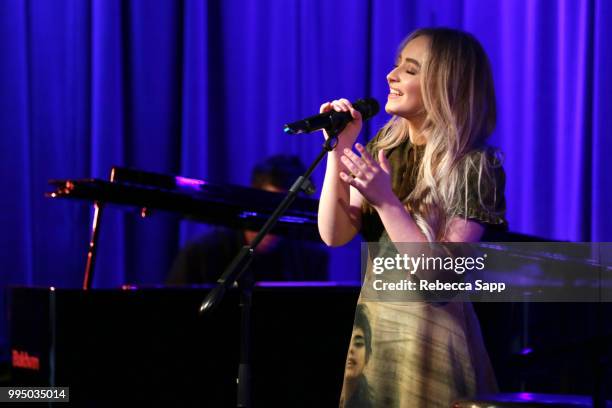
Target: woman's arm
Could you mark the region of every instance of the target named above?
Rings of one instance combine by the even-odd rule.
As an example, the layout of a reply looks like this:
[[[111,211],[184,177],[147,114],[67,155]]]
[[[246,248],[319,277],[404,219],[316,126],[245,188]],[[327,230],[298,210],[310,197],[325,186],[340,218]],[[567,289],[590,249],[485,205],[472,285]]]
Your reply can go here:
[[[473,242],[479,242],[484,232],[484,226],[476,221],[466,220],[460,217],[456,217],[451,220],[449,228],[449,232],[447,233],[445,241],[450,242],[464,242],[468,243]]]
[[[401,203],[398,199],[396,203],[385,203],[378,207],[374,207],[377,211],[392,242],[427,242],[426,238],[410,214]],[[484,228],[480,223],[458,217],[454,217],[451,221],[448,230],[444,239],[445,242],[479,242],[484,232]]]
[[[343,182],[339,179],[338,175],[343,167],[338,159],[333,152],[328,154],[328,159],[326,172],[319,204],[318,215],[318,227],[321,238],[328,246],[338,246],[343,245],[352,240],[361,227],[361,207],[363,202],[363,198],[359,192],[354,188]]]
[[[398,199],[394,196],[395,200],[386,201],[377,205],[373,205],[379,216],[389,237],[392,242],[428,242],[427,238],[419,228],[410,214]]]
[[[332,109],[339,111],[350,111],[354,120],[348,124],[338,137],[338,143],[335,149],[328,153],[326,171],[318,211],[318,227],[321,238],[329,246],[339,246],[345,244],[351,240],[361,228],[361,209],[363,198],[358,190],[345,183],[339,178],[339,174],[347,170],[340,160],[345,148],[350,148],[354,142],[362,127],[362,122],[360,113],[352,108],[349,101],[344,99],[327,103],[321,106],[320,112],[326,112]]]

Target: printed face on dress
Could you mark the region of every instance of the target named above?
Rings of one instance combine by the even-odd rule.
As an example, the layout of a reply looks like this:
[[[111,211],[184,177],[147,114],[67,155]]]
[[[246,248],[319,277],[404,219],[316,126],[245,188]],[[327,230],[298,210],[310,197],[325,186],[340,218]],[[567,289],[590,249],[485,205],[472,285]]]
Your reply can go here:
[[[413,39],[406,44],[397,59],[393,70],[387,75],[387,79],[390,89],[385,109],[387,113],[400,116],[410,121],[419,122],[426,117],[426,113],[423,104],[421,89],[421,71],[427,59],[430,42],[429,38],[425,36],[420,36]]]
[[[361,375],[367,363],[366,348],[364,333],[360,327],[354,327],[353,330],[346,364],[345,377],[349,379],[355,379]]]

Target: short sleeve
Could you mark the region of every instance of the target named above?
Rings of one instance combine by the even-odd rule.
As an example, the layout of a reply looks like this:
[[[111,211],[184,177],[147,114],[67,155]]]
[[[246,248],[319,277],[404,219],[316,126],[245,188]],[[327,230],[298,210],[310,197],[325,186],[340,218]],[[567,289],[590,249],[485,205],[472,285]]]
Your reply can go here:
[[[487,151],[478,155],[480,159],[472,160],[464,175],[466,179],[466,188],[461,193],[458,215],[478,222],[506,230],[508,227],[506,217],[505,182],[505,173],[503,167],[501,158],[493,151]],[[479,163],[484,159],[486,163]]]

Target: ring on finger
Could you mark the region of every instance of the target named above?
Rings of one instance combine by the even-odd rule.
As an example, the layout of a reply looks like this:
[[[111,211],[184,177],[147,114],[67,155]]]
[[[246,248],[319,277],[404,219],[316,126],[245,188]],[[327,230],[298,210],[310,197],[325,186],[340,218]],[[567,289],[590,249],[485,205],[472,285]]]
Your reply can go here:
[[[361,170],[355,166],[353,164],[351,167],[350,165],[348,169],[349,171],[348,176],[354,179],[360,176],[361,172]]]

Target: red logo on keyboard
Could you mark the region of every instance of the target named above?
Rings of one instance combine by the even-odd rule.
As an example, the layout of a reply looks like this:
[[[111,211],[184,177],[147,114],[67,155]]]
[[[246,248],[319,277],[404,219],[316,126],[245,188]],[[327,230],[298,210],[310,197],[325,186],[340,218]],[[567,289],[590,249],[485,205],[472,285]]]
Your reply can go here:
[[[13,349],[12,352],[12,366],[17,368],[21,368],[33,370],[40,370],[39,358],[35,356],[31,356],[25,351],[21,351]]]

